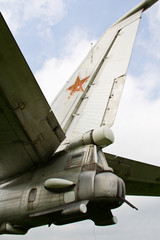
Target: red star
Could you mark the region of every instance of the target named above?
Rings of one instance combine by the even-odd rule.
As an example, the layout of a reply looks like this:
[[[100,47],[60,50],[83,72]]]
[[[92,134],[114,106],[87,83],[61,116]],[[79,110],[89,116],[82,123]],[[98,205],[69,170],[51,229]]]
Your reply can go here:
[[[70,98],[75,92],[80,91],[84,92],[83,85],[82,87],[83,84],[90,76],[87,77],[81,80],[80,80],[79,76],[78,76],[74,84],[65,90],[70,90],[71,92],[70,91],[70,96],[67,98]]]

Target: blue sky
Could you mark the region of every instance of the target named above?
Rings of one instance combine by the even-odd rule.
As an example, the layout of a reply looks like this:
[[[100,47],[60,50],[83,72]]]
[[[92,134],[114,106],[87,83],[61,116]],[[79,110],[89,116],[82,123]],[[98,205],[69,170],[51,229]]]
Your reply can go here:
[[[27,0],[0,0],[0,8],[22,51],[45,95],[50,103],[56,94],[67,80],[91,48],[91,42],[95,43],[104,31],[115,21],[141,1],[137,0],[114,0],[110,1],[102,0],[34,0]],[[114,144],[105,150],[118,155],[153,164],[160,165],[160,152],[159,143],[160,129],[159,125],[160,119],[160,44],[160,3],[157,3],[143,14],[128,72],[128,76],[113,130],[116,140]],[[43,227],[31,230],[26,236],[1,236],[0,239],[5,240],[12,239],[20,240],[25,239],[40,240],[46,238],[47,240],[72,239],[102,240],[107,238],[111,240],[118,240],[123,237],[124,240],[141,239],[148,240],[159,237],[159,221],[160,211],[158,198],[128,197],[131,202],[139,208],[138,212],[124,205],[120,208],[113,211],[119,221],[117,225],[109,227],[95,227],[93,223],[89,221],[59,227],[55,226],[47,227]]]

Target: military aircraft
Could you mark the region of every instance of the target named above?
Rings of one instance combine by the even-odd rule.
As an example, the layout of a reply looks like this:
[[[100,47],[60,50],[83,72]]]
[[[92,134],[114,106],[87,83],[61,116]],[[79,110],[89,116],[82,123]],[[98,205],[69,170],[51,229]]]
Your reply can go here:
[[[124,202],[135,208],[131,203],[126,200],[126,195],[160,196],[160,167],[154,166],[103,152],[103,148],[114,142],[114,136],[111,127],[113,125],[126,77],[127,69],[142,12],[159,0],[145,0],[111,26],[92,49],[59,93],[50,106],[44,96],[1,14],[0,17],[0,106],[0,234],[26,234],[29,229],[38,226],[55,224],[60,225],[88,219],[93,220],[96,225],[103,226],[114,224],[118,221],[112,214],[111,210],[121,206]]]

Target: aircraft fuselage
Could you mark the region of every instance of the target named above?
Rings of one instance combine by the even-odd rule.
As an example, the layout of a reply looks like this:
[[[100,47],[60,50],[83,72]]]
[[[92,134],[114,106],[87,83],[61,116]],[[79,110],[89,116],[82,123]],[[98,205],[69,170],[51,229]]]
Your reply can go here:
[[[103,155],[102,151],[97,149],[96,145],[91,145],[68,152],[61,153],[54,157],[46,167],[31,170],[22,176],[1,185],[0,194],[0,234],[7,233],[25,234],[29,228],[47,224],[50,225],[53,223],[59,225],[87,219],[92,219],[96,225],[109,225],[115,223],[115,219],[109,210],[118,207],[122,204],[125,197],[125,187],[123,181],[113,173],[111,168],[109,168]]]

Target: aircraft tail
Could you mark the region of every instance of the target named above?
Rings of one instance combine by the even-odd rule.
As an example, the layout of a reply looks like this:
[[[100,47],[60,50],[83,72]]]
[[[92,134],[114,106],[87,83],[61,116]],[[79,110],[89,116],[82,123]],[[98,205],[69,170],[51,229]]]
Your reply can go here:
[[[92,48],[87,56],[71,77],[62,90],[58,95],[52,104],[52,109],[56,116],[62,128],[66,134],[68,140],[74,139],[79,136],[88,131],[106,125],[110,127],[113,125],[123,88],[125,82],[126,74],[133,46],[142,12],[152,3],[152,4],[157,1],[145,1],[132,10],[109,28],[103,35],[96,45]]]

